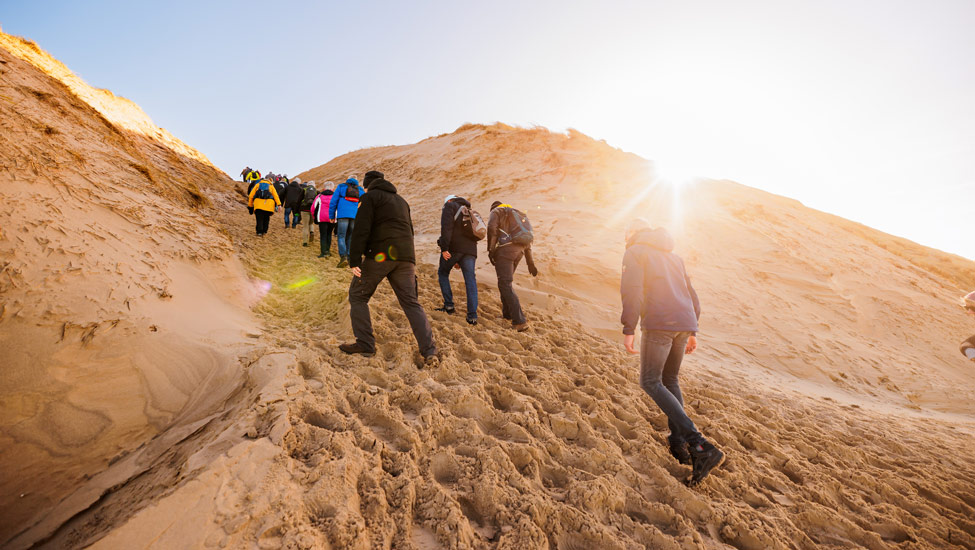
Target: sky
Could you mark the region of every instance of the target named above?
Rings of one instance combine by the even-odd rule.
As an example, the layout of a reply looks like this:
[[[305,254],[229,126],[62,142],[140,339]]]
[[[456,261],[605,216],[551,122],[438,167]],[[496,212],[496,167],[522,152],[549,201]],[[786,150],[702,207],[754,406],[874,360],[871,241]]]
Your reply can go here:
[[[975,260],[975,216],[964,208],[975,192],[975,6],[971,0],[673,1],[380,1],[332,2],[170,1],[164,2],[0,0],[2,31],[32,39],[91,84],[136,101],[157,124],[200,151],[233,177],[245,166],[294,175],[352,150],[372,146],[406,144],[453,130],[466,122],[541,125],[556,131],[572,128],[654,161],[662,172],[676,178],[695,176],[728,179],[797,199],[809,206]]]

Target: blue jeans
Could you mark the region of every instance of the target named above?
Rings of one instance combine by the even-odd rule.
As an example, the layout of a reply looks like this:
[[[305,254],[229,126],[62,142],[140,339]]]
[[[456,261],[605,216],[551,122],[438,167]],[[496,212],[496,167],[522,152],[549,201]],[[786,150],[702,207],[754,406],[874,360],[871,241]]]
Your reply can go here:
[[[679,372],[690,332],[675,332],[655,330],[643,330],[640,354],[641,364],[640,385],[667,417],[672,439],[683,440],[692,446],[702,443],[704,439],[683,409],[683,400],[678,380]]]
[[[300,218],[300,214],[298,210],[294,210],[286,207],[284,210],[284,219],[286,227],[289,227],[289,216],[291,216],[291,221],[290,226],[296,226],[299,222]]]
[[[337,218],[337,234],[339,257],[348,257],[351,236],[354,226],[354,218]]]
[[[448,261],[441,254],[438,271],[438,278],[444,302],[445,309],[454,309],[453,295],[449,280],[450,273],[455,264],[459,264],[464,278],[467,297],[467,320],[477,319],[478,295],[475,274],[476,257],[468,254],[454,253]]]

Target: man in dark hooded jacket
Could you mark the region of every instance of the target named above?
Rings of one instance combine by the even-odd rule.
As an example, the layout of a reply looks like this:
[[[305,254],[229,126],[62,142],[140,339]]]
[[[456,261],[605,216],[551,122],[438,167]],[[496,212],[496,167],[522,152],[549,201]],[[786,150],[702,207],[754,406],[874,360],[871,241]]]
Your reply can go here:
[[[300,207],[302,199],[304,196],[304,191],[298,181],[292,181],[287,184],[284,198],[285,218],[286,227],[289,227],[289,213],[292,217],[290,227],[295,228],[300,222]]]
[[[465,282],[467,306],[466,321],[472,325],[477,325],[477,315],[478,299],[475,270],[477,254],[477,241],[463,231],[463,221],[458,216],[462,207],[471,208],[470,202],[460,196],[448,195],[442,208],[441,225],[441,233],[438,241],[441,251],[438,272],[438,280],[442,293],[444,305],[436,310],[452,314],[455,310],[452,291],[449,280],[450,272],[455,265],[459,265]]]
[[[674,241],[664,228],[651,229],[648,221],[638,218],[631,223],[626,233],[626,251],[623,258],[621,286],[624,345],[628,352],[641,355],[640,385],[667,416],[671,433],[668,439],[671,453],[680,463],[692,465],[692,475],[688,483],[693,486],[701,482],[711,471],[722,463],[725,455],[701,435],[683,409],[683,400],[678,381],[679,370],[685,353],[693,353],[697,347],[696,335],[700,313],[700,304],[680,257],[673,253]],[[641,321],[642,334],[641,349],[636,351],[634,344],[636,324]]]
[[[355,342],[338,346],[344,353],[371,356],[376,352],[368,303],[382,279],[388,280],[409,322],[425,364],[431,364],[437,361],[437,351],[428,319],[419,302],[415,266],[414,233],[409,205],[396,191],[395,187],[378,170],[365,173],[364,181],[367,191],[360,200],[354,227],[352,231],[348,260],[353,276],[349,291],[350,315]]]
[[[518,297],[513,288],[514,274],[522,258],[526,260],[527,267],[532,277],[537,277],[538,271],[534,263],[531,245],[522,245],[512,241],[509,234],[512,229],[509,225],[513,215],[524,215],[509,205],[496,200],[492,205],[487,230],[487,245],[489,260],[495,267],[502,306],[502,318],[512,321],[512,327],[519,332],[525,332],[529,326]]]

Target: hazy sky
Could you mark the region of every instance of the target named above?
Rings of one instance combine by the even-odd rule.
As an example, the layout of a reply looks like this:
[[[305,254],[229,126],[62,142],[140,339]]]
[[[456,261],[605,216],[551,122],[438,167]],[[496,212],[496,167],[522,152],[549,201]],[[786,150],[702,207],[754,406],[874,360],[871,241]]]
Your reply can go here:
[[[934,0],[697,2],[445,1],[241,2],[193,1],[144,2],[0,0],[0,24],[5,32],[32,38],[91,84],[135,100],[160,125],[205,154],[234,177],[244,165],[293,175],[356,148],[409,143],[452,130],[466,122],[540,124],[559,131],[571,127],[657,162],[668,172],[730,179],[801,200],[807,204],[934,247],[975,258],[975,213],[970,206],[975,187],[975,1]]]

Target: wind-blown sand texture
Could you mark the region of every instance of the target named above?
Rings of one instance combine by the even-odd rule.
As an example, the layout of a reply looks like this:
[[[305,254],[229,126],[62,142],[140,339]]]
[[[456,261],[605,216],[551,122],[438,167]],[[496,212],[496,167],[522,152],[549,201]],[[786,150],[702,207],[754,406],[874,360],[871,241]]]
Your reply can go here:
[[[4,159],[2,234],[0,348],[17,352],[2,367],[0,546],[54,548],[552,548],[975,548],[974,369],[956,350],[972,326],[953,303],[974,277],[971,263],[731,182],[705,182],[678,194],[654,184],[652,164],[580,134],[473,125],[413,145],[357,150],[299,176],[320,181],[381,169],[412,205],[417,234],[420,294],[444,357],[439,367],[420,369],[412,334],[387,285],[370,304],[380,351],[375,358],[345,357],[335,346],[351,338],[346,300],[349,273],[300,244],[300,231],[285,231],[276,214],[268,238],[257,240],[239,192],[201,156],[184,155],[160,140],[157,151],[175,157],[149,181],[125,163],[158,138],[128,130],[125,142],[106,141],[107,125],[41,65],[24,62],[23,42],[1,34],[4,85],[0,153]],[[637,385],[637,361],[620,347],[618,289],[622,225],[636,213],[671,227],[703,303],[701,350],[685,361],[683,377],[688,413],[729,458],[699,489],[683,485],[690,468],[676,464],[665,448],[666,420]],[[440,205],[447,193],[466,195],[484,215],[495,198],[528,211],[536,230],[539,278],[515,275],[533,329],[517,334],[502,321],[493,274],[484,256],[479,269],[481,325],[432,311],[440,302],[434,267]],[[196,182],[206,201],[183,201],[180,182]],[[50,101],[10,84],[47,92],[76,119],[58,116]],[[73,197],[73,217],[54,211],[59,191]],[[61,412],[66,406],[109,418],[104,425]],[[83,160],[60,160],[68,139]],[[459,310],[466,299],[458,273],[453,283]]]

